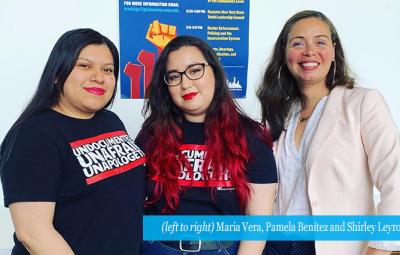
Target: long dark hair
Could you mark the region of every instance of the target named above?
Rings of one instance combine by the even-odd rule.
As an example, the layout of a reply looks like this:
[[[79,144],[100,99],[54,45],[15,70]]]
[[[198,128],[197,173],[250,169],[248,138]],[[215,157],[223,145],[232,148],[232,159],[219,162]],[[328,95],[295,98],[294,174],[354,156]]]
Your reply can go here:
[[[274,140],[278,139],[281,133],[284,129],[286,119],[294,102],[299,100],[304,106],[307,102],[307,100],[300,90],[296,81],[285,64],[286,52],[286,46],[289,34],[294,24],[300,20],[310,18],[318,18],[327,24],[330,30],[332,41],[335,45],[335,59],[327,75],[326,81],[326,85],[330,91],[337,86],[344,86],[348,88],[353,88],[354,84],[354,79],[350,77],[349,72],[341,42],[338,34],[332,22],[321,12],[310,10],[304,10],[293,15],[285,24],[277,39],[270,59],[266,69],[261,83],[257,91],[257,96],[261,102],[262,112],[262,123],[268,122],[271,135]]]
[[[6,147],[12,146],[18,126],[31,116],[37,113],[48,109],[59,101],[60,96],[63,92],[64,83],[74,67],[81,51],[85,47],[92,44],[100,45],[103,44],[107,46],[111,52],[114,63],[114,69],[115,83],[118,79],[119,67],[119,56],[118,51],[113,42],[103,35],[96,31],[91,29],[86,28],[68,31],[59,38],[52,50],[45,66],[35,93],[21,114],[12,126],[6,135],[0,147],[0,168],[10,151]],[[110,100],[105,106],[106,107],[111,105],[115,97],[116,88]]]
[[[236,105],[228,88],[225,74],[216,54],[208,44],[198,38],[190,36],[179,36],[174,39],[165,47],[155,65],[153,76],[147,91],[147,98],[143,110],[143,115],[147,117],[137,138],[144,146],[150,178],[154,176],[158,177],[153,195],[148,204],[156,203],[163,194],[166,201],[166,206],[163,210],[164,213],[173,213],[179,205],[179,194],[184,190],[178,184],[178,179],[182,166],[186,166],[190,169],[188,162],[179,151],[179,147],[183,142],[182,124],[183,120],[183,112],[173,102],[163,77],[166,72],[167,59],[170,53],[186,46],[193,46],[200,50],[206,61],[212,69],[215,77],[215,92],[211,103],[206,112],[205,123],[205,134],[208,150],[203,166],[211,164],[216,177],[225,170],[229,169],[232,182],[236,190],[242,210],[244,209],[248,199],[250,190],[245,172],[245,168],[249,157],[249,153],[246,140],[246,130],[257,134],[265,140],[270,145],[271,141],[262,128],[260,124],[252,120],[242,111]]]

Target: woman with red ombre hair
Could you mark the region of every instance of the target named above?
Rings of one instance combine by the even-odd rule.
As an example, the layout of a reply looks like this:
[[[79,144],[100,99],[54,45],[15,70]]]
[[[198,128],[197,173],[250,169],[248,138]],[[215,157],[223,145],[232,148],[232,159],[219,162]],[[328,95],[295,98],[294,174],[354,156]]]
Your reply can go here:
[[[235,103],[228,88],[225,75],[217,56],[209,45],[197,38],[189,36],[179,36],[172,40],[164,49],[155,65],[153,76],[147,92],[148,97],[143,112],[147,117],[136,141],[143,146],[146,154],[149,180],[148,187],[147,214],[206,215],[268,215],[272,213],[277,178],[275,162],[271,147],[271,139],[265,129],[258,123],[250,119]],[[185,254],[189,252],[196,254],[261,254],[266,241],[243,242],[221,241],[164,241],[162,242],[144,242],[142,250],[143,254]]]

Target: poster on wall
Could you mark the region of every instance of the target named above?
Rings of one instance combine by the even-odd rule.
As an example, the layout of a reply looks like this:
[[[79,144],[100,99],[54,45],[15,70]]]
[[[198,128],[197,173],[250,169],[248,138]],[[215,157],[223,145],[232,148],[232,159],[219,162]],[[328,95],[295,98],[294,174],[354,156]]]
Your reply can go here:
[[[141,1],[119,0],[119,9],[120,46],[121,64],[121,99],[139,99],[144,98],[146,88],[150,81],[154,65],[161,51],[170,40],[180,35],[190,35],[198,37],[206,41],[214,50],[221,61],[227,76],[227,81],[234,97],[239,98],[246,98],[248,59],[249,2],[249,0],[195,0]]]

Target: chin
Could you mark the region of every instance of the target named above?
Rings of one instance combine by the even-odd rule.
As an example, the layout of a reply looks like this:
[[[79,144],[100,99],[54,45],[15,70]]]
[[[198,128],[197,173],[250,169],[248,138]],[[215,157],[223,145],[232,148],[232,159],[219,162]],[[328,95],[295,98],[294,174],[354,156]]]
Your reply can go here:
[[[88,112],[96,113],[97,112],[105,108],[103,107],[106,105],[95,105],[97,106],[92,105],[91,106],[87,106],[86,108]]]
[[[106,100],[87,100],[85,104],[85,106],[87,109],[91,109],[97,111],[103,109],[105,105],[109,102],[109,100],[105,101]]]

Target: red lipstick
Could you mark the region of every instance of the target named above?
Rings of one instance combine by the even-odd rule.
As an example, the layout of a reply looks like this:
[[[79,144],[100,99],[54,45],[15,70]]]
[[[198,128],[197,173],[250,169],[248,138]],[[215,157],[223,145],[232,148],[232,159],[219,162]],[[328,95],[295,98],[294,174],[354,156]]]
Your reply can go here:
[[[182,97],[185,101],[190,100],[195,97],[198,93],[196,92],[190,92],[192,93],[188,93],[182,96]]]
[[[84,89],[88,92],[96,95],[100,95],[99,96],[104,94],[105,92],[105,90],[101,88],[95,87],[85,87]]]

